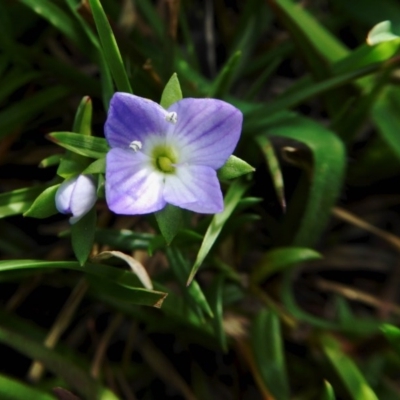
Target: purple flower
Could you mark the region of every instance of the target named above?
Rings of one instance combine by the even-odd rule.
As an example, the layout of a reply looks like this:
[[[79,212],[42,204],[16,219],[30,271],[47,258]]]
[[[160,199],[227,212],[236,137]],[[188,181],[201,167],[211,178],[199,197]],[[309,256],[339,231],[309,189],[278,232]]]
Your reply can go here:
[[[230,104],[216,99],[198,99],[188,98],[178,101],[166,110],[153,101],[125,93],[116,93],[112,98],[105,128],[105,135],[112,149],[108,152],[106,162],[106,198],[109,208],[117,214],[142,214],[154,212],[163,208],[167,203],[199,213],[217,213],[223,211],[223,198],[216,170],[222,167],[235,148],[239,139],[242,125],[242,113]]]
[[[92,208],[96,201],[96,185],[92,175],[79,175],[71,179],[64,181],[57,190],[55,198],[56,207],[59,212],[65,214],[73,214],[69,221],[72,225],[80,219]]]

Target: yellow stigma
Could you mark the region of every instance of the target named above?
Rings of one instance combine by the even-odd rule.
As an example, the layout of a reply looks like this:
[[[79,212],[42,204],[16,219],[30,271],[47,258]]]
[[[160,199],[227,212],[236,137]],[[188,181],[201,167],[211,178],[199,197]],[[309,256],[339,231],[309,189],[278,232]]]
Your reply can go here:
[[[163,172],[167,173],[171,173],[175,171],[175,167],[174,167],[172,162],[168,157],[162,156],[157,158],[157,165],[159,169]]]

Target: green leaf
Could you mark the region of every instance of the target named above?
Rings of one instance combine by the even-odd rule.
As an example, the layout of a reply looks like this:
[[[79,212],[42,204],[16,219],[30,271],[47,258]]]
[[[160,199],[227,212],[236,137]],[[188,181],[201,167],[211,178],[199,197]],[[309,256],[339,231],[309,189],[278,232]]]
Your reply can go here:
[[[25,399],[46,400],[56,400],[56,397],[48,393],[42,391],[36,388],[28,386],[28,385],[15,379],[2,374],[0,374],[0,398],[4,400],[21,400]]]
[[[183,225],[184,220],[183,215],[183,210],[175,205],[167,204],[163,209],[159,211],[154,214],[158,224],[160,230],[167,244],[170,244],[176,235]]]
[[[263,136],[257,136],[255,139],[264,155],[269,171],[271,175],[275,190],[279,201],[284,212],[286,211],[286,202],[284,190],[284,184],[282,172],[280,167],[279,162],[271,142],[269,139]]]
[[[39,167],[40,168],[45,168],[59,164],[62,158],[62,155],[60,154],[57,154],[47,157],[40,162]]]
[[[90,164],[87,168],[82,171],[82,174],[94,174],[105,173],[106,161],[106,159],[104,158],[99,158],[99,159]]]
[[[65,179],[68,179],[76,176],[84,170],[87,165],[88,160],[74,153],[73,152],[74,157],[70,154],[66,155],[66,157],[61,159],[60,163],[57,170],[57,175]]]
[[[64,355],[60,355],[53,349],[48,349],[42,344],[37,342],[28,336],[7,328],[0,326],[0,342],[12,348],[33,359],[41,362],[51,371],[55,374],[63,378],[69,385],[77,390],[80,394],[89,399],[110,400],[118,400],[116,396],[109,390],[101,386],[99,382],[95,381],[84,369],[78,366],[70,360]]]
[[[339,60],[347,55],[349,51],[342,43],[337,40],[333,34],[332,34],[319,23],[316,18],[309,13],[301,4],[288,0],[269,0],[270,5],[278,15],[282,22],[289,31],[304,55],[309,55],[313,48],[323,56],[328,62],[334,62]]]
[[[193,280],[190,286],[186,287],[186,282],[188,274],[190,271],[190,266],[183,256],[181,252],[175,247],[167,247],[167,254],[169,261],[170,266],[180,285],[182,289],[184,295],[187,300],[192,306],[195,312],[197,307],[200,307],[205,313],[211,317],[214,316],[209,304],[202,290],[197,281]]]
[[[289,400],[289,386],[284,356],[284,352],[279,317],[271,311],[263,309],[256,317],[253,323],[251,333],[251,344],[255,361],[258,369],[265,385],[268,390],[276,400]]]
[[[163,91],[161,98],[160,104],[163,108],[167,109],[173,104],[182,99],[182,93],[179,81],[176,73],[174,73],[171,77],[169,81],[167,83]]]
[[[100,2],[100,0],[89,0],[91,8],[97,29],[105,59],[107,63],[117,87],[119,91],[130,93],[133,93],[130,84],[123,62],[119,49],[106,15]]]
[[[333,389],[330,383],[326,381],[324,381],[324,387],[322,396],[321,400],[336,400],[335,394]]]
[[[41,193],[46,189],[47,185],[42,185],[29,188],[18,189],[10,192],[0,194],[0,218],[1,218],[13,215],[22,214],[30,208],[33,202],[37,197]]]
[[[266,105],[255,107],[246,113],[243,131],[249,132],[254,135],[258,135],[262,126],[267,122],[271,122],[276,118],[282,119],[279,113],[283,114],[285,109],[294,107],[311,98],[313,98],[330,90],[350,83],[360,78],[374,73],[382,68],[383,62],[364,66],[348,72],[344,72],[322,81],[313,84],[310,82],[306,85],[300,87],[296,90],[292,90],[280,96],[273,101]]]
[[[84,265],[90,254],[94,241],[96,225],[97,217],[95,207],[94,207],[79,220],[71,226],[71,240],[74,253],[77,259],[82,267]]]
[[[123,286],[104,280],[92,275],[88,278],[91,285],[91,290],[100,301],[116,301],[124,303],[131,307],[135,304],[138,305],[145,305],[157,308],[161,308],[162,305],[168,294],[164,292],[141,288],[135,287],[137,288]]]
[[[332,337],[326,335],[321,337],[321,341],[322,349],[332,365],[353,400],[378,400],[378,398],[367,382],[355,363],[346,355],[342,351],[338,342]]]
[[[55,132],[48,135],[49,139],[60,146],[78,154],[82,155],[86,157],[95,158],[104,158],[105,154],[109,151],[108,145],[105,139],[91,136],[86,136],[81,134],[69,132]]]
[[[221,98],[225,96],[229,91],[233,78],[233,76],[236,71],[237,66],[241,56],[241,51],[237,51],[232,55],[221,70],[217,77],[215,78],[211,87],[209,91],[208,97],[217,98]]]
[[[78,262],[68,261],[51,261],[51,262],[39,260],[6,260],[0,262],[0,272],[25,270],[32,269],[38,269],[48,271],[55,269],[67,269],[76,271],[100,278],[97,282],[103,282],[105,288],[109,284],[114,283],[115,289],[110,288],[110,291],[115,291],[127,289],[122,295],[126,301],[130,301],[130,305],[134,304],[158,307],[160,307],[167,294],[164,292],[147,290],[140,287],[141,285],[137,277],[130,271],[124,270],[101,264],[87,262],[83,268]]]
[[[289,205],[283,226],[281,239],[282,243],[289,243],[295,246],[313,246],[319,238],[329,219],[331,210],[341,190],[344,178],[346,155],[343,144],[335,134],[321,125],[303,117],[293,116],[268,128],[268,135],[284,137],[301,142],[311,149],[313,159],[312,176],[309,182],[304,178],[303,183]]]
[[[204,236],[204,238],[189,276],[187,283],[188,286],[193,279],[197,271],[200,267],[220,233],[224,225],[233,212],[246,190],[247,186],[243,185],[240,181],[235,181],[228,190],[224,200],[224,209],[221,213],[214,215],[214,216]]]
[[[311,249],[300,247],[284,247],[271,250],[265,253],[261,259],[257,264],[251,276],[251,281],[256,284],[260,283],[268,277],[275,273],[285,270],[292,267],[297,264],[304,262],[323,258],[321,254]]]
[[[225,276],[222,274],[220,274],[214,278],[214,279],[207,291],[207,297],[213,313],[214,317],[212,321],[214,329],[214,331],[220,345],[224,352],[228,350],[226,333],[225,332],[223,322],[224,315],[223,314],[223,292],[225,280]]]
[[[372,113],[373,119],[378,129],[379,134],[398,158],[400,159],[400,139],[399,135],[400,129],[400,117],[398,112],[400,105],[400,94],[397,87],[388,87],[380,98],[373,105]]]
[[[400,355],[400,329],[397,327],[389,324],[385,324],[381,326],[381,328],[382,332],[391,344],[397,353]]]
[[[220,180],[227,180],[239,177],[239,176],[256,171],[253,167],[245,161],[233,155],[231,155],[223,166],[217,171],[217,175]]]
[[[48,21],[61,32],[69,39],[77,45],[84,49],[86,44],[86,42],[80,33],[81,33],[81,29],[74,19],[73,19],[52,1],[46,0],[21,0],[21,2],[30,8],[36,13]]]
[[[92,102],[90,96],[84,96],[81,101],[78,107],[75,117],[73,125],[73,132],[78,133],[85,135],[91,135],[92,110]]]
[[[38,196],[27,211],[22,215],[37,218],[46,218],[53,215],[59,213],[55,205],[55,196],[60,184],[57,184],[46,189]]]
[[[382,42],[388,41],[399,38],[399,36],[394,34],[392,31],[391,26],[391,22],[389,21],[383,21],[374,26],[369,32],[367,38],[367,43],[372,46],[378,44]]]

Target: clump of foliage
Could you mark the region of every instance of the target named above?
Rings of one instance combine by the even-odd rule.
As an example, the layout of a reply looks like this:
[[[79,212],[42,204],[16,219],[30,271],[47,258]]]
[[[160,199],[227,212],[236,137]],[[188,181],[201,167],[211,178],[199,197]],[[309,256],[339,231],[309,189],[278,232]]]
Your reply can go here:
[[[0,249],[0,351],[0,399],[88,399],[315,399],[392,400],[400,398],[399,374],[400,354],[398,256],[399,252],[400,94],[399,83],[400,5],[392,0],[353,2],[342,1],[297,3],[291,0],[206,1],[90,0],[5,0],[0,3]],[[116,91],[151,99],[166,108],[183,98],[216,98],[231,104],[243,113],[243,130],[235,153],[218,172],[224,197],[224,210],[214,215],[202,215],[169,205],[153,214],[124,216],[110,212],[104,194],[105,155],[110,150],[103,133],[110,100]],[[55,198],[64,181],[76,183],[84,175],[90,182],[90,196],[98,197],[86,205],[80,219],[70,221],[57,211],[71,212],[69,199],[56,207]],[[132,142],[135,152],[142,143]]]

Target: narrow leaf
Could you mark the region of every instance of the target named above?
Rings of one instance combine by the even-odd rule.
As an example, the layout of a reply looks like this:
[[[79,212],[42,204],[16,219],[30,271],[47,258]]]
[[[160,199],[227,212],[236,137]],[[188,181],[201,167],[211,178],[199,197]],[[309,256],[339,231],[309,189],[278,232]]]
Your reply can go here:
[[[23,215],[36,218],[46,218],[50,216],[59,213],[55,205],[55,196],[60,184],[57,184],[46,189],[37,197],[30,207]]]
[[[287,269],[299,263],[318,259],[322,258],[321,254],[311,249],[299,247],[283,247],[281,248],[277,248],[266,252],[256,266],[252,275],[251,278],[252,283],[260,283],[269,276],[273,274]]]
[[[84,96],[81,101],[78,107],[75,117],[73,125],[73,132],[80,133],[84,135],[91,135],[92,108],[92,102],[90,96]]]
[[[224,209],[221,213],[214,215],[214,216],[207,230],[188,279],[187,284],[188,286],[193,279],[197,271],[200,267],[219,235],[225,223],[231,215],[248,187],[237,181],[232,184],[227,193],[224,200]]]
[[[92,158],[104,158],[105,154],[108,152],[109,148],[105,139],[91,136],[87,136],[76,133],[68,132],[55,132],[48,135],[49,139],[60,146],[81,155]]]
[[[132,93],[131,87],[119,49],[106,15],[102,6],[99,0],[89,0],[91,8],[97,29],[105,59],[107,63],[117,87],[119,91],[130,93]]]
[[[266,387],[276,400],[289,400],[289,386],[284,356],[284,352],[279,317],[271,311],[263,309],[257,316],[254,321],[252,328],[251,342],[253,353],[258,369]]]
[[[111,257],[116,257],[124,261],[128,264],[131,269],[133,273],[135,273],[145,288],[149,289],[153,289],[153,285],[145,267],[138,261],[132,257],[118,251],[103,251],[92,258],[92,261],[101,261],[107,259]]]
[[[322,349],[337,373],[343,384],[344,384],[353,400],[378,400],[378,398],[372,389],[368,384],[364,377],[352,359],[343,353],[338,342],[332,337],[326,335],[321,338]]]

